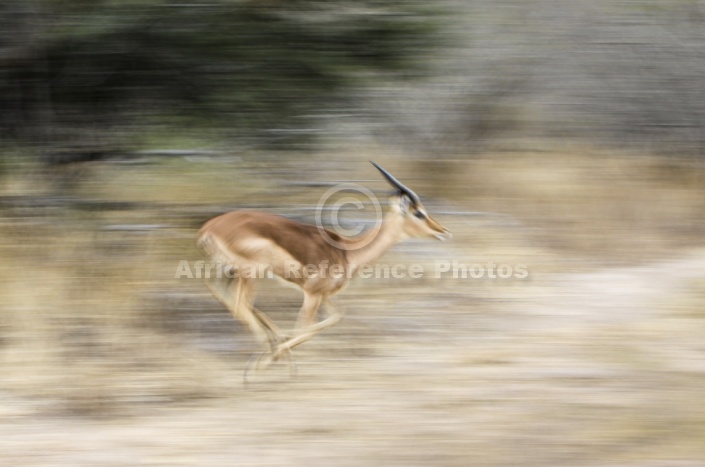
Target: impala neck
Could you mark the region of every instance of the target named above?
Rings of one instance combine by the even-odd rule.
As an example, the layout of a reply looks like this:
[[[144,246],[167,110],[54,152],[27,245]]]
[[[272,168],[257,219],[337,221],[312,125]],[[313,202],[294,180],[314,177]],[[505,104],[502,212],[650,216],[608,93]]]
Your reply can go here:
[[[390,212],[385,217],[382,222],[369,231],[356,238],[354,242],[366,245],[357,249],[352,249],[347,253],[349,268],[354,271],[363,264],[372,264],[377,260],[388,250],[393,246],[403,240],[407,236],[403,232],[403,228],[404,219],[398,212]]]

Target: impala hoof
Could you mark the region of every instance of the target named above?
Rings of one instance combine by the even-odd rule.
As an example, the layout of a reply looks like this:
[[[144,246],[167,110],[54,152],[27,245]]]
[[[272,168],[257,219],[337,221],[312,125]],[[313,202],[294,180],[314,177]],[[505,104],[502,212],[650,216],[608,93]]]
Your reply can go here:
[[[243,381],[246,387],[251,382],[250,375],[267,368],[274,362],[279,361],[284,355],[286,358],[290,377],[295,377],[297,374],[297,368],[291,350],[287,350],[286,352],[281,352],[278,354],[270,352],[259,352],[252,355],[249,360],[243,375]]]

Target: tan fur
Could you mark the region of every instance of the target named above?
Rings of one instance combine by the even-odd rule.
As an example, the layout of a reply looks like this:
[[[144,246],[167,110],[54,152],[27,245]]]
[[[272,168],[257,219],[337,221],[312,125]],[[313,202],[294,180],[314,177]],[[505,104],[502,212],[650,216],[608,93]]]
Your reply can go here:
[[[380,225],[357,237],[343,237],[334,232],[267,213],[251,211],[236,211],[224,214],[208,221],[198,232],[198,244],[212,260],[226,267],[235,267],[241,272],[249,268],[265,270],[301,289],[304,294],[304,301],[293,337],[285,336],[266,315],[252,306],[257,279],[239,273],[235,284],[209,285],[214,294],[231,312],[234,317],[248,326],[256,336],[269,341],[271,350],[264,363],[269,363],[285,355],[290,358],[290,350],[341,319],[341,315],[331,308],[328,319],[316,323],[317,309],[331,296],[343,289],[360,265],[373,263],[392,246],[408,237],[428,237],[447,238],[451,235],[444,227],[427,215],[419,200],[400,195],[392,198],[392,208]],[[302,269],[308,265],[329,269],[336,264],[343,275],[319,274],[307,277]],[[326,241],[326,236],[339,246],[333,246]]]

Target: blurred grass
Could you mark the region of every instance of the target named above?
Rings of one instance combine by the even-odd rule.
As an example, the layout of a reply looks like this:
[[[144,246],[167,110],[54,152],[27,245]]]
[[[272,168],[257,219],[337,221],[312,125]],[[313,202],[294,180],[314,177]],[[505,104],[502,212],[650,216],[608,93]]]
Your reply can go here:
[[[392,413],[402,425],[422,413],[448,415],[458,424],[479,422],[477,417],[488,416],[488,432],[474,442],[491,449],[475,456],[488,462],[517,459],[509,446],[517,439],[539,444],[536,460],[551,464],[589,453],[596,459],[630,462],[653,458],[691,458],[702,454],[705,414],[698,409],[703,377],[699,356],[705,305],[705,273],[687,272],[680,260],[702,249],[705,212],[705,168],[694,160],[631,155],[586,148],[485,155],[471,160],[417,161],[375,152],[351,154],[348,163],[332,161],[328,154],[294,155],[276,163],[254,154],[196,159],[180,157],[135,165],[106,162],[91,163],[68,193],[75,199],[133,203],[130,207],[107,209],[66,206],[29,209],[6,206],[0,227],[0,291],[4,299],[0,332],[0,358],[4,373],[0,390],[14,402],[4,410],[15,417],[66,416],[122,420],[160,409],[261,403],[288,404],[289,396],[306,405],[326,387],[363,411],[379,409],[365,405],[370,391],[413,391],[406,413]],[[420,194],[432,214],[455,234],[452,244],[406,242],[387,255],[388,262],[421,263],[428,272],[436,259],[529,265],[529,280],[385,279],[354,282],[339,300],[349,311],[343,323],[303,346],[298,353],[303,370],[302,392],[289,385],[266,386],[247,394],[240,389],[240,372],[256,344],[210,296],[200,280],[173,279],[179,261],[202,258],[193,243],[197,226],[219,211],[251,204],[280,213],[299,213],[298,208],[315,206],[325,187],[291,183],[357,180],[383,194],[388,190],[368,166],[367,159],[379,161]],[[665,287],[657,300],[645,297],[644,310],[631,321],[591,322],[613,312],[618,321],[641,299],[629,277],[646,280],[651,272],[638,267],[667,259],[675,263],[655,270],[647,289]],[[267,284],[259,304],[277,319],[293,324],[299,296]],[[13,168],[4,193],[35,195],[48,175],[39,168]],[[451,438],[448,460],[471,455],[458,439]],[[421,423],[410,439],[439,439]],[[600,274],[614,270],[627,275],[624,284]],[[581,311],[593,298],[597,303],[594,317]],[[609,300],[621,292],[635,304]],[[522,427],[543,427],[534,433],[520,431]],[[485,413],[489,403],[499,407],[494,414]],[[672,285],[658,275],[673,273]],[[564,317],[574,310],[575,321]]]
[[[705,227],[704,167],[700,161],[689,158],[625,155],[616,155],[611,152],[586,148],[489,157],[467,164],[460,160],[447,163],[446,172],[452,180],[442,186],[450,188],[452,198],[461,196],[479,210],[498,211],[516,218],[533,232],[532,240],[548,250],[556,250],[568,255],[597,258],[603,261],[621,261],[638,262],[670,255],[674,250],[701,245]]]

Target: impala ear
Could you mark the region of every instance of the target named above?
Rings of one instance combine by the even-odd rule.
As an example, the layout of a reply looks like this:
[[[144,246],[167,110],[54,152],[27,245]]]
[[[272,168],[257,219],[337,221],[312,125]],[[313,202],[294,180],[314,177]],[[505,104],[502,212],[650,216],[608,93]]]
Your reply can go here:
[[[390,203],[393,207],[398,209],[401,214],[405,216],[409,213],[409,209],[413,202],[407,195],[399,193],[390,199]]]

